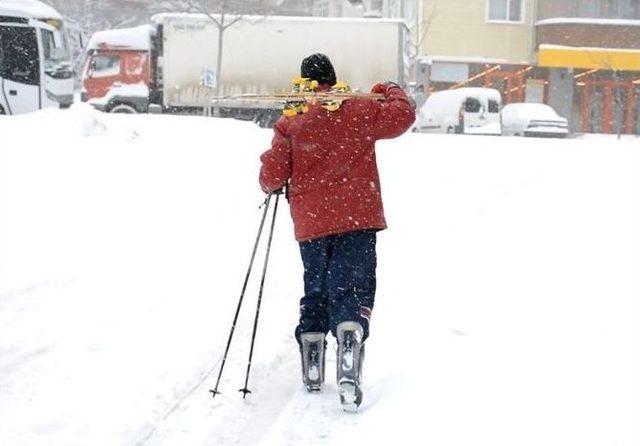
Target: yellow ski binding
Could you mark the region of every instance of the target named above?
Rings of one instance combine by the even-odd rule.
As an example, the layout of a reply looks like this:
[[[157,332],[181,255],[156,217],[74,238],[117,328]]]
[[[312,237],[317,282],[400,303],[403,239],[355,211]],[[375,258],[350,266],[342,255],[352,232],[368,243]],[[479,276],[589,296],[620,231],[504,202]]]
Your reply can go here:
[[[348,84],[343,81],[339,81],[331,88],[331,92],[336,93],[348,93],[352,91]]]
[[[301,101],[298,100],[294,101],[290,101],[285,104],[283,110],[283,115],[289,117],[294,117],[301,114],[308,112],[308,106],[304,100]]]
[[[332,112],[339,110],[344,99],[340,98],[322,98],[323,92],[318,92],[318,81],[296,76],[293,81],[292,95],[300,95],[306,93],[310,93],[313,97],[315,93],[319,93],[319,97],[292,99],[284,104],[283,114],[288,117],[294,117],[308,112],[308,101],[313,104],[317,103],[326,110]],[[337,93],[344,94],[352,91],[346,82],[338,81],[328,93],[330,97],[332,93]]]
[[[328,111],[333,112],[339,110],[342,104],[342,100],[325,100],[320,103],[321,107]]]
[[[333,112],[339,110],[342,104],[343,100],[341,99],[328,99],[321,102],[321,106],[328,111]],[[351,89],[347,83],[343,81],[339,81],[331,88],[330,93],[340,93],[342,94],[351,92]]]
[[[308,78],[297,77],[292,80],[294,85],[291,93],[296,93],[313,92],[317,91],[319,83],[315,80],[312,80]]]

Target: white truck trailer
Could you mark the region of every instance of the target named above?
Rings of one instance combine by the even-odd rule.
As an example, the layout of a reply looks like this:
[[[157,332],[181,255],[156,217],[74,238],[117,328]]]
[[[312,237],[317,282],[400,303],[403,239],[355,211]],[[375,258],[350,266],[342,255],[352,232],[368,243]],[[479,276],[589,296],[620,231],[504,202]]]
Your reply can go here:
[[[201,111],[210,104],[210,99],[216,91],[220,96],[233,96],[243,94],[271,94],[291,91],[293,77],[299,76],[301,62],[304,57],[317,52],[327,54],[334,64],[338,79],[347,82],[353,89],[367,92],[376,82],[391,81],[406,86],[408,30],[404,21],[388,19],[327,18],[262,16],[244,16],[224,32],[220,76],[216,75],[219,31],[216,24],[207,16],[200,14],[158,14],[151,19],[153,25],[149,87],[149,104],[162,107],[163,112]],[[254,119],[262,125],[270,125],[281,112],[260,102],[238,101],[231,99],[218,103],[222,115],[245,119]],[[97,42],[95,53],[112,51],[108,42]],[[217,90],[202,80],[207,72],[211,81],[219,83]],[[234,16],[226,16],[227,22],[234,20]]]

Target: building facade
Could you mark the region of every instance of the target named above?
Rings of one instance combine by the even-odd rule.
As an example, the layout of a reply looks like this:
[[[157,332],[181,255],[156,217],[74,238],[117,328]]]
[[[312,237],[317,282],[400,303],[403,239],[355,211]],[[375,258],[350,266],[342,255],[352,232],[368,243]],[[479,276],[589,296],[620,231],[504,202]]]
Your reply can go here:
[[[423,64],[426,68],[426,83],[430,92],[466,86],[483,86],[496,88],[502,92],[504,102],[546,102],[570,120],[573,131],[604,133],[640,133],[640,0],[424,0],[421,21],[424,40],[421,46]]]
[[[537,19],[534,29],[537,65],[548,69],[549,77],[552,81],[548,102],[569,117],[574,131],[602,133],[640,133],[640,0],[566,0],[562,1],[538,0]]]

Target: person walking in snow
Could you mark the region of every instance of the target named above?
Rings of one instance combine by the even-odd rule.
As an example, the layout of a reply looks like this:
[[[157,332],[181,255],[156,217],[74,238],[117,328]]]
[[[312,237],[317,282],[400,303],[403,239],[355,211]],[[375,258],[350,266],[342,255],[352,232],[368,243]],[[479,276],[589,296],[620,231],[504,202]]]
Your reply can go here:
[[[291,213],[304,267],[304,295],[300,302],[300,319],[294,335],[300,347],[304,383],[309,391],[320,391],[324,380],[325,336],[329,331],[338,339],[337,376],[341,402],[346,410],[355,410],[363,400],[360,380],[365,341],[369,335],[369,323],[373,308],[376,288],[376,233],[386,228],[374,143],[380,139],[398,137],[410,128],[415,119],[415,110],[404,91],[394,83],[376,84],[370,92],[384,95],[384,102],[356,96],[343,101],[338,110],[330,111],[317,104],[310,105],[306,113],[291,117],[282,116],[275,125],[271,149],[261,155],[260,185],[266,193],[276,193],[287,185]],[[314,54],[302,60],[301,77],[319,82],[318,91],[329,91],[336,82],[335,71],[328,57],[322,54]]]

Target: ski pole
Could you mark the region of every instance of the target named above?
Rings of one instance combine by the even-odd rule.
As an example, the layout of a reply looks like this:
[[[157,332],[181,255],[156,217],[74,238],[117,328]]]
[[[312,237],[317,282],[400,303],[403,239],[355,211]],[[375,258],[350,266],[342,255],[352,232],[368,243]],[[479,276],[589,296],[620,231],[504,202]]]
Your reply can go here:
[[[214,389],[210,390],[213,398],[220,393],[218,390],[219,385],[226,361],[240,311],[245,293],[252,269],[258,246],[263,230],[264,225],[269,207],[272,194],[269,194],[266,198],[264,204],[263,202],[264,209],[260,223],[256,239],[251,256],[249,265],[243,285],[228,339],[220,370],[218,375],[216,384]]]
[[[269,236],[266,251],[261,280],[254,323],[250,350],[244,387],[238,391],[243,392],[243,399],[246,398],[246,395],[251,392],[248,388],[248,384],[255,342],[257,327],[265,281],[270,252],[273,236],[276,217],[280,193],[276,192],[277,194],[273,212]]]

